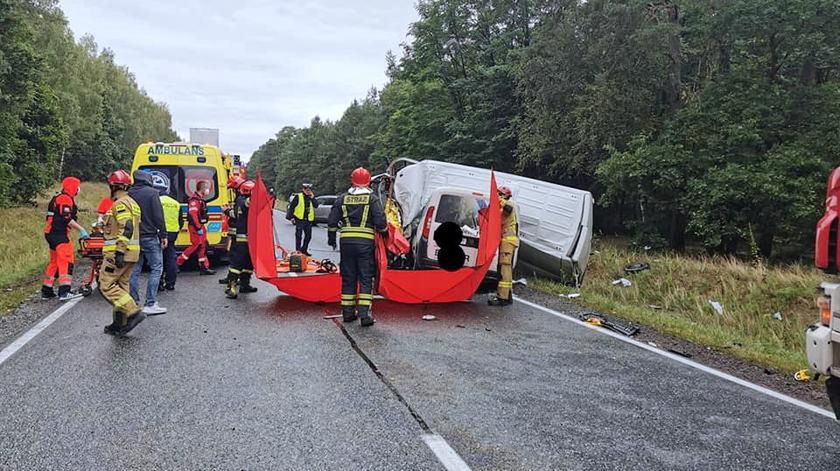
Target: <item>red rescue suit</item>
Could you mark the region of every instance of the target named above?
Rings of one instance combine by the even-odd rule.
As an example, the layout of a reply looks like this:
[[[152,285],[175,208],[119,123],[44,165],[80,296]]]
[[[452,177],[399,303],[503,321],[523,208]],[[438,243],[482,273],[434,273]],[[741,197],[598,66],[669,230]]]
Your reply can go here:
[[[46,268],[42,288],[42,294],[46,297],[54,296],[53,289],[56,277],[58,277],[59,295],[64,295],[70,292],[71,287],[74,261],[74,248],[69,236],[71,229],[70,223],[77,219],[78,210],[74,200],[79,191],[80,181],[74,177],[67,177],[62,182],[62,191],[50,200],[46,215],[46,222],[44,230],[45,238],[49,246],[50,260]]]
[[[210,265],[207,255],[207,231],[205,225],[208,221],[208,211],[206,203],[200,194],[196,193],[189,198],[188,202],[187,219],[191,245],[180,255],[177,261],[178,266],[182,265],[191,257],[193,253],[197,252],[199,266],[205,269],[209,269]]]

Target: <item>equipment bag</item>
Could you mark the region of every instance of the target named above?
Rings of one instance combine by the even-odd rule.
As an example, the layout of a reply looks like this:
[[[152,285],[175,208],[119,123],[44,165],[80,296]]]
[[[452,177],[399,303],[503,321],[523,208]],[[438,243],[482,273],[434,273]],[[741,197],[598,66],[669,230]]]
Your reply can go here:
[[[309,262],[308,257],[300,253],[296,253],[289,256],[289,272],[303,272],[307,269]]]

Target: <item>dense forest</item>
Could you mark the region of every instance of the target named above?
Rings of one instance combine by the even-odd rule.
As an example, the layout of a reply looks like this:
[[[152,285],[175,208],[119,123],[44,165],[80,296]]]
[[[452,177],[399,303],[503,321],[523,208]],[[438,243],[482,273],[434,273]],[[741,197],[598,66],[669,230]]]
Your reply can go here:
[[[598,200],[597,221],[600,231],[632,233],[639,244],[682,249],[690,242],[722,254],[745,250],[766,256],[809,243],[821,208],[827,174],[840,160],[840,1],[826,0],[422,0],[417,4],[420,19],[412,25],[400,59],[387,53],[388,85],[351,104],[342,118],[332,123],[315,118],[307,129],[284,128],[253,155],[250,168],[260,171],[286,195],[303,179],[313,181],[321,193],[340,191],[347,185],[347,170],[362,164],[381,172],[388,160],[403,157],[444,160],[510,171],[590,190]]]
[[[62,171],[86,179],[98,179],[119,166],[129,166],[135,147],[142,141],[178,139],[171,126],[171,116],[165,105],[154,101],[140,88],[129,70],[115,63],[114,54],[108,49],[100,49],[90,35],[75,39],[56,0],[0,0],[0,207],[32,201],[37,194],[56,182]]]

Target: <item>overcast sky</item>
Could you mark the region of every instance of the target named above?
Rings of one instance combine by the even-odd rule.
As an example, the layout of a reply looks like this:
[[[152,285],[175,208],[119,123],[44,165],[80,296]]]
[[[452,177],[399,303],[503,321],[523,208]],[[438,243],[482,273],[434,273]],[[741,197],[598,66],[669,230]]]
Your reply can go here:
[[[220,145],[226,152],[239,153],[246,157],[285,125],[306,126],[315,114],[327,119],[338,119],[353,99],[363,97],[371,86],[381,87],[385,82],[385,54],[390,49],[398,54],[411,22],[417,19],[413,0],[308,0],[297,2],[285,0],[109,0],[61,0],[61,5],[77,38],[86,33],[93,34],[99,46],[113,49],[118,63],[128,66],[152,98],[169,104],[175,130],[187,140],[189,127],[220,128]]]

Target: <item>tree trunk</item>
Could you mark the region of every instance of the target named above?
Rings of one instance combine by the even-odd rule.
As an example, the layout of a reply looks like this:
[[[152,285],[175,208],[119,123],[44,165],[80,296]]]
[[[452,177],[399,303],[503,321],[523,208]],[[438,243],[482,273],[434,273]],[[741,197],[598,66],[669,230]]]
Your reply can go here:
[[[672,211],[669,232],[669,244],[672,249],[679,251],[684,251],[686,246],[686,241],[687,219],[685,216],[678,211]]]
[[[775,228],[763,228],[760,232],[758,243],[758,247],[760,254],[765,260],[771,258],[775,234]]]

